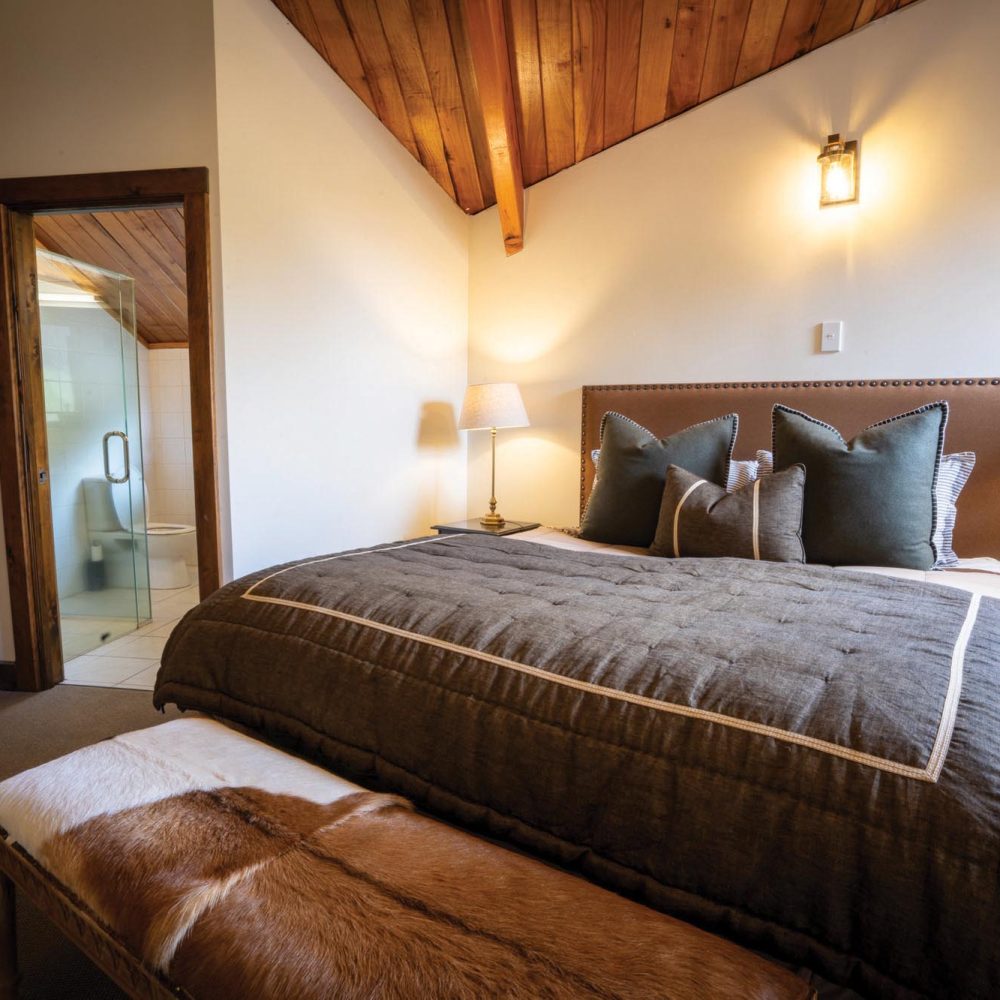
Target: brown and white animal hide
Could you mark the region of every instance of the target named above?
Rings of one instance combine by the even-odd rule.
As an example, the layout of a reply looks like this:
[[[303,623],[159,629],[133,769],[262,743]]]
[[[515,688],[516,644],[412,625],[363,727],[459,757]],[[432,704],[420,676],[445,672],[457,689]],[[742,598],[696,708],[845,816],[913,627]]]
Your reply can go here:
[[[254,997],[258,1000],[480,998],[579,1000],[583,998],[807,998],[812,992],[804,981],[736,946],[545,865],[416,814],[403,799],[363,791],[324,805],[248,787],[191,792],[89,820],[47,841],[41,860],[138,953],[196,997]]]

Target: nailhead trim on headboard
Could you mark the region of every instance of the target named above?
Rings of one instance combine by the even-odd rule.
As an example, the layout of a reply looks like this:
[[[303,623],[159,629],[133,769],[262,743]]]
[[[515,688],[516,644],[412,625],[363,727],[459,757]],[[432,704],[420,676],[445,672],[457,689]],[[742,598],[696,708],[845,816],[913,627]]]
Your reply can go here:
[[[821,381],[804,380],[796,381],[755,381],[741,382],[613,384],[583,386],[581,428],[580,495],[580,509],[583,510],[585,495],[586,461],[587,391],[637,391],[660,390],[668,391],[685,390],[708,391],[712,390],[757,389],[770,391],[784,389],[866,388],[958,386],[989,385],[1000,386],[1000,377],[981,377],[977,378],[950,378],[847,380]]]

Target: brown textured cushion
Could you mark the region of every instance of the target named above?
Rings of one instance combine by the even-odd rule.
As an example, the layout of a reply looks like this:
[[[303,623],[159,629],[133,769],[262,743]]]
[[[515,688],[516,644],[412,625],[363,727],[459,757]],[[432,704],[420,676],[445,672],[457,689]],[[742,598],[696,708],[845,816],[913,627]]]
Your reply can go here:
[[[804,466],[797,464],[777,473],[755,480],[733,493],[686,470],[672,465],[667,471],[657,530],[650,554],[668,557],[732,557],[783,562],[805,562],[801,533],[806,475]]]

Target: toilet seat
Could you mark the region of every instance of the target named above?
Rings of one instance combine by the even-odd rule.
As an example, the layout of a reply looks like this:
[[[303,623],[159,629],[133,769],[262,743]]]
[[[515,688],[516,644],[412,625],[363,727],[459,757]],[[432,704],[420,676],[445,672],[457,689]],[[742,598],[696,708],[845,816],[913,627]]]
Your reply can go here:
[[[133,570],[132,562],[136,545],[144,548],[148,566],[150,588],[160,590],[177,589],[191,585],[188,561],[194,559],[196,526],[173,522],[151,521],[133,533],[125,530],[123,526],[141,518],[141,509],[132,507],[134,484],[111,484],[106,479],[91,477],[83,480],[89,533],[92,541],[99,541],[107,548],[109,565],[121,564],[124,571]],[[142,487],[146,510],[148,510],[148,494],[144,482]]]

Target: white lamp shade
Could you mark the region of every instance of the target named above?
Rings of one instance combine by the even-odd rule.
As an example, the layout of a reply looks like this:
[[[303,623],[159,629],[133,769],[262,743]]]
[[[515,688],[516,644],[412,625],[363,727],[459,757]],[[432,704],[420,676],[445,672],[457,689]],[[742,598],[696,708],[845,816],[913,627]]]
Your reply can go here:
[[[460,416],[458,427],[465,430],[529,426],[529,421],[518,386],[514,383],[488,383],[469,386],[466,391]]]

